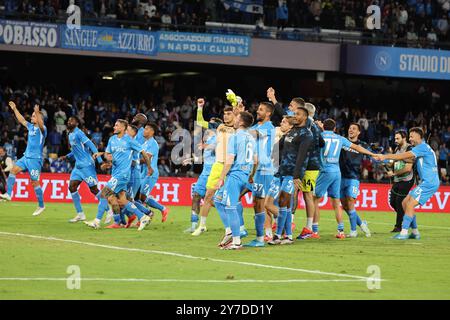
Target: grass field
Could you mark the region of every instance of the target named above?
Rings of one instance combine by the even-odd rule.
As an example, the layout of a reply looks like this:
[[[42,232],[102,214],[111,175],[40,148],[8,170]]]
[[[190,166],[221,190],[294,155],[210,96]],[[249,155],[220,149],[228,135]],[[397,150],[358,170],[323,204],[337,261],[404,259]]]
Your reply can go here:
[[[83,224],[70,224],[66,221],[73,216],[73,206],[69,204],[48,204],[45,212],[40,217],[32,217],[34,203],[0,203],[0,300],[9,299],[450,299],[450,214],[418,214],[418,221],[423,240],[398,241],[390,238],[394,213],[377,212],[364,214],[373,233],[373,237],[339,240],[333,238],[336,225],[331,212],[322,211],[321,240],[298,241],[293,245],[231,251],[221,251],[216,246],[223,232],[217,214],[212,212],[208,221],[209,231],[203,235],[195,238],[182,232],[189,224],[189,207],[173,207],[167,223],[162,224],[158,213],[150,226],[142,232],[132,229],[110,230],[91,230]],[[72,265],[79,266],[82,280],[80,289],[67,289],[67,268]],[[381,289],[369,289],[367,285],[367,268],[371,265],[379,266],[381,273]],[[245,209],[245,217],[251,240],[254,235],[254,230],[251,209]],[[94,216],[96,205],[83,205],[89,219]],[[304,210],[297,212],[296,222],[299,227],[304,225]]]

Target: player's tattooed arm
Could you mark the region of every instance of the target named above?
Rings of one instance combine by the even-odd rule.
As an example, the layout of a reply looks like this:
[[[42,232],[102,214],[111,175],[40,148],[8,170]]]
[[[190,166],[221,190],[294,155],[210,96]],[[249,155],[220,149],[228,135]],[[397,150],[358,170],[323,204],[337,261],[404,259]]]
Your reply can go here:
[[[44,123],[44,121],[38,104],[35,104],[34,108],[34,112],[36,117],[36,121],[38,126],[41,131],[42,132],[43,132],[45,128]]]
[[[258,165],[259,164],[257,155],[255,154],[253,158],[254,164],[252,170],[252,171],[249,176],[249,183],[254,183],[253,178],[256,172]]]
[[[147,175],[150,176],[153,174],[153,169],[151,167],[151,159],[148,153],[145,152],[145,150],[142,150],[141,152],[143,159],[147,165],[148,171]],[[153,155],[150,156],[153,157]]]
[[[16,105],[13,101],[9,101],[8,105],[12,110],[13,111],[16,118],[19,123],[26,127],[27,125],[27,121],[25,119],[18,110]]]

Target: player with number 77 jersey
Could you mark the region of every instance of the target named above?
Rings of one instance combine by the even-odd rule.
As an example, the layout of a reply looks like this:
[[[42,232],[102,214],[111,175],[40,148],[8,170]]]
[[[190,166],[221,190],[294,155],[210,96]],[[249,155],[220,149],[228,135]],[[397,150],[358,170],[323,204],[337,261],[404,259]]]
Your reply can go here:
[[[319,175],[316,184],[316,188],[314,192],[315,211],[313,225],[314,223],[316,233],[318,233],[319,215],[319,202],[327,192],[335,213],[338,226],[338,234],[335,236],[340,239],[345,238],[344,230],[344,226],[340,204],[341,171],[340,170],[339,160],[341,151],[344,147],[352,149],[362,154],[373,156],[375,155],[373,153],[359,145],[352,143],[347,139],[335,133],[336,124],[334,120],[330,119],[326,119],[323,124],[318,123],[323,131],[322,136],[325,142],[325,147],[321,149],[322,162]]]

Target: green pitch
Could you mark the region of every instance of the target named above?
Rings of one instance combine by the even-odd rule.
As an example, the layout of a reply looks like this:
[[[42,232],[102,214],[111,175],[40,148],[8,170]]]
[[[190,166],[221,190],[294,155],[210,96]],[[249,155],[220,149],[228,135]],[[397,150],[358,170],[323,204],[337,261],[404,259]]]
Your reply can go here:
[[[150,226],[142,232],[132,229],[110,230],[92,230],[81,223],[71,225],[67,222],[74,212],[72,204],[48,204],[45,212],[40,217],[32,217],[34,203],[0,203],[0,300],[7,299],[450,299],[450,214],[418,214],[418,221],[423,240],[398,241],[390,239],[394,213],[362,213],[373,233],[373,237],[341,240],[334,239],[336,225],[331,212],[322,211],[321,240],[296,241],[294,245],[232,251],[221,251],[216,246],[223,233],[216,211],[212,212],[208,221],[209,231],[198,238],[182,232],[189,226],[190,209],[186,207],[172,207],[168,221],[162,224],[158,213]],[[78,285],[67,272],[69,265],[79,269],[82,280],[80,289],[68,289]],[[252,212],[246,208],[245,216],[250,235],[246,240],[251,240],[254,235]],[[304,211],[300,210],[296,217],[297,231],[305,223]],[[377,282],[368,279],[378,267],[382,281],[378,290]],[[96,205],[83,205],[89,219],[95,215]],[[375,266],[371,273],[367,273],[368,266]],[[346,218],[346,232],[349,225]]]

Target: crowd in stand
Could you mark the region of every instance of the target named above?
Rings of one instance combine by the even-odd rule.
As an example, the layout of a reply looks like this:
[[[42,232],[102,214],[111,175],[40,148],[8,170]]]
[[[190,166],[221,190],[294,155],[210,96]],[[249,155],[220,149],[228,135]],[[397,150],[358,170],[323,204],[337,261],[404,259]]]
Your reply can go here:
[[[303,28],[322,28],[344,30],[363,30],[366,24],[367,15],[366,11],[368,6],[372,4],[378,5],[381,10],[381,30],[365,35],[401,45],[427,47],[431,47],[437,42],[450,42],[449,22],[450,14],[450,0],[303,0],[263,0],[263,14],[251,13],[240,11],[232,7],[227,10],[222,0],[146,0],[78,0],[74,2],[81,7],[82,18],[101,19],[113,22],[116,20],[140,22],[141,27],[153,29],[164,28],[170,29],[176,25],[179,30],[186,26],[200,26],[204,26],[206,21],[226,22],[257,25],[261,29],[267,26],[276,26],[281,30],[286,27]],[[70,0],[4,0],[5,13],[14,14],[43,15],[53,17],[65,17]]]
[[[160,176],[176,175],[181,176],[196,175],[202,166],[189,166],[175,165],[171,160],[171,152],[176,143],[172,138],[172,133],[177,129],[183,128],[192,132],[196,113],[195,105],[190,96],[180,101],[169,100],[163,101],[133,101],[126,97],[117,102],[107,102],[98,100],[88,94],[75,94],[70,97],[61,97],[57,93],[42,88],[32,87],[14,88],[7,86],[0,86],[0,145],[14,161],[23,155],[27,141],[27,131],[16,122],[7,105],[8,100],[14,100],[26,118],[31,115],[35,102],[41,106],[48,132],[44,153],[46,159],[43,172],[70,172],[70,165],[59,160],[59,156],[66,155],[69,151],[66,121],[71,115],[77,115],[81,121],[82,128],[97,146],[100,151],[104,151],[107,141],[113,133],[113,126],[116,119],[121,118],[129,119],[138,112],[145,113],[150,121],[158,123],[160,130],[155,137],[160,147],[159,162]],[[435,151],[441,168],[441,179],[445,184],[449,179],[447,167],[449,163],[450,135],[449,104],[441,102],[438,94],[421,87],[415,95],[427,95],[428,106],[420,112],[407,112],[402,119],[396,121],[390,112],[383,112],[357,107],[348,107],[343,98],[338,95],[325,99],[309,99],[319,108],[315,118],[323,120],[329,117],[336,119],[339,133],[346,136],[346,129],[351,122],[359,123],[362,129],[361,139],[373,144],[373,147],[386,152],[392,152],[394,133],[398,130],[405,130],[414,126],[421,126],[426,130],[430,144]],[[362,179],[373,181],[386,181],[383,167],[368,159],[364,163]],[[210,98],[205,109],[205,118],[220,117],[226,101],[223,97]],[[256,101],[245,101],[249,111],[255,113],[258,105]]]

